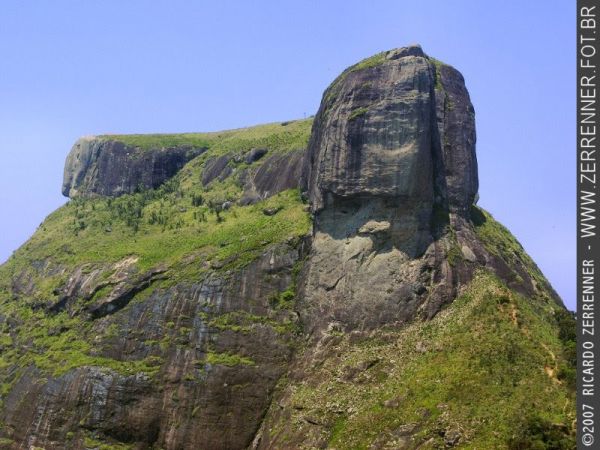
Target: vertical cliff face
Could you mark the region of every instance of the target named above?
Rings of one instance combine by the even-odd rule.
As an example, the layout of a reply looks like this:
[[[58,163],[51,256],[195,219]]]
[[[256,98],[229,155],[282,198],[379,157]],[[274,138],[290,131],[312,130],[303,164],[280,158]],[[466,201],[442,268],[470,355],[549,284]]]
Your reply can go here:
[[[63,193],[73,200],[50,216],[31,239],[0,270],[0,447],[14,449],[156,449],[447,448],[468,445],[478,448],[571,448],[573,411],[573,321],[543,275],[509,232],[473,204],[478,189],[474,113],[461,73],[411,46],[377,54],[345,70],[326,91],[315,119],[205,134],[105,136],[77,141],[66,160]]]
[[[63,327],[62,331],[52,330],[69,340],[66,352],[60,352],[55,344],[50,348],[47,363],[30,364],[19,369],[19,376],[3,400],[2,422],[15,444],[14,448],[38,447],[52,449],[77,448],[99,448],[98,435],[111,442],[134,445],[138,448],[245,448],[252,440],[278,380],[283,374],[292,354],[295,325],[293,313],[272,303],[271,297],[289,288],[294,264],[301,255],[293,246],[285,244],[269,248],[263,256],[239,271],[210,271],[203,276],[195,275],[170,287],[146,286],[131,272],[133,260],[119,261],[116,274],[113,267],[96,267],[92,270],[76,271],[69,280],[71,289],[63,298],[68,300],[61,312],[49,312],[49,316]],[[108,280],[111,294],[101,297],[100,304],[89,305],[90,318],[78,324],[63,318],[68,315],[88,315],[78,309],[84,304],[88,289],[98,289],[101,277]],[[126,292],[127,287],[139,288],[150,295],[134,297],[119,305],[118,292]],[[77,353],[86,340],[94,345],[85,352]],[[83,358],[82,363],[71,366],[73,358]],[[78,336],[73,327],[82,327]],[[42,335],[38,339],[54,339]]]
[[[439,141],[434,144],[441,147],[441,163],[437,168],[438,176],[441,184],[440,191],[450,210],[465,215],[469,210],[474,201],[478,188],[478,177],[475,147],[475,132],[474,111],[462,75],[454,68],[438,61],[430,59],[436,69],[435,99]]]
[[[453,211],[467,211],[472,204],[478,188],[475,136],[474,112],[461,74],[453,68],[426,56],[418,45],[379,54],[353,66],[340,75],[326,91],[316,119],[309,147],[311,200],[315,211],[334,205],[336,199],[379,197],[393,199],[398,206],[402,203],[422,203],[422,210],[430,210],[433,204],[448,207]]]
[[[117,140],[89,137],[79,139],[74,145],[67,158],[65,166],[62,191],[63,195],[72,198],[83,195],[117,196],[142,190],[157,188],[172,177],[189,161],[204,152],[207,148],[195,148],[187,146],[169,148],[159,147],[147,149],[127,145]]]
[[[444,254],[455,244],[448,236],[446,225],[457,228],[469,217],[478,186],[475,146],[474,112],[462,76],[454,69],[426,56],[420,47],[414,46],[382,53],[349,68],[327,89],[315,121],[308,152],[308,187],[315,217],[315,235],[305,295],[308,314],[322,325],[327,321],[340,321],[351,326],[376,325],[410,320],[421,310],[431,317],[455,293],[458,281],[469,282],[472,272],[470,267],[450,268]]]

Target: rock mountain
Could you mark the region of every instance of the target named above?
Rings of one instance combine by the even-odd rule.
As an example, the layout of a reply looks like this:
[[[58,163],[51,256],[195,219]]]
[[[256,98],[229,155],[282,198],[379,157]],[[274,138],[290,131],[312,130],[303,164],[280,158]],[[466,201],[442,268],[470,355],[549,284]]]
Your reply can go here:
[[[418,45],[380,53],[345,70],[327,89],[315,118],[213,133],[95,136],[78,140],[67,157],[62,193],[72,199],[45,220],[35,234],[0,269],[0,449],[295,449],[574,448],[574,320],[543,275],[510,233],[475,204],[478,187],[474,110],[460,72],[426,55]]]

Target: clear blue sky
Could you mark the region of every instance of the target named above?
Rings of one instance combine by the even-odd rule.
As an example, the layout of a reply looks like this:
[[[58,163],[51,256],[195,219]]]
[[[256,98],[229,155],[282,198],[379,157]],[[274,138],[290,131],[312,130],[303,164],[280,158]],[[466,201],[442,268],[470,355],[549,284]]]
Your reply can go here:
[[[464,74],[476,111],[480,181],[480,203],[513,232],[542,269],[570,308],[575,309],[575,2],[555,1],[356,1],[198,1],[72,0],[37,1],[3,0],[0,41],[0,262],[23,243],[50,212],[66,201],[60,194],[64,158],[77,137],[88,134],[209,131],[302,117],[316,112],[324,88],[347,66],[378,51],[419,42],[425,52],[458,68]]]

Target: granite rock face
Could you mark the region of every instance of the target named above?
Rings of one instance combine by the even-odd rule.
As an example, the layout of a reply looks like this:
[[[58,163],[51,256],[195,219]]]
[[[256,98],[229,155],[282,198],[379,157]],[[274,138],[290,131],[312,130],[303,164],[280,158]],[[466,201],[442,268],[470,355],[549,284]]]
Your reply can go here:
[[[336,199],[379,197],[394,199],[399,203],[421,204],[424,210],[431,209],[432,203],[456,211],[466,211],[472,204],[478,188],[475,136],[474,112],[462,77],[458,71],[426,56],[418,45],[380,54],[347,69],[326,91],[315,121],[309,149],[310,160],[308,182],[313,209],[317,211],[335,204]]]
[[[300,187],[300,181],[305,165],[306,150],[298,150],[283,154],[278,154],[264,157],[264,162],[256,169],[252,169],[248,170],[242,175],[240,180],[244,187],[244,195],[240,200],[240,204],[251,204],[288,189],[294,189]]]
[[[314,216],[312,245],[302,275],[298,307],[306,337],[310,343],[302,354],[292,361],[288,373],[290,380],[272,406],[254,442],[254,448],[328,448],[333,425],[298,413],[299,393],[307,386],[318,386],[324,373],[340,364],[339,336],[369,336],[381,329],[401,329],[416,320],[431,320],[472,281],[481,267],[489,270],[515,290],[529,296],[540,296],[561,303],[549,284],[537,285],[531,264],[522,259],[514,260],[504,249],[491,251],[476,233],[476,226],[482,218],[473,205],[478,190],[474,113],[462,75],[455,69],[425,55],[418,45],[379,54],[347,69],[326,91],[314,123],[307,156],[308,162],[304,180]],[[395,445],[383,447],[374,442],[372,448],[421,448],[389,439]],[[375,359],[354,370],[361,373],[379,362]],[[345,416],[343,408],[335,413]]]
[[[245,154],[240,155],[228,154],[207,159],[202,174],[202,184],[207,187],[214,181],[223,181],[230,177],[235,177],[235,181],[243,190],[243,194],[238,203],[242,205],[250,205],[270,197],[288,189],[295,189],[300,187],[302,173],[305,171],[306,149],[293,150],[282,154],[280,153],[268,155],[266,149],[253,149]],[[248,166],[238,171],[235,166],[244,163]],[[258,165],[252,164],[261,159]]]
[[[475,136],[474,113],[462,76],[454,69],[426,56],[418,45],[382,53],[350,67],[326,90],[314,124],[308,151],[307,184],[315,218],[313,247],[307,275],[307,285],[304,298],[308,322],[316,321],[321,329],[329,321],[338,321],[351,327],[380,325],[390,322],[406,322],[420,313],[430,316],[457,291],[458,277],[466,284],[473,273],[470,267],[449,267],[445,254],[456,244],[445,228],[447,223],[456,230],[467,220],[478,188]]]
[[[168,289],[157,289],[152,295],[125,308],[108,311],[102,316],[91,314],[90,327],[97,336],[94,346],[94,357],[125,361],[150,360],[156,371],[152,378],[142,373],[125,374],[110,368],[82,367],[49,378],[33,366],[26,367],[4,401],[0,419],[5,429],[15,430],[11,435],[14,442],[50,449],[86,448],[66,436],[74,430],[93,431],[119,442],[128,443],[140,449],[158,448],[173,449],[242,449],[250,445],[269,403],[274,389],[292,355],[296,317],[292,311],[276,309],[270,302],[273,295],[288,288],[292,280],[292,268],[306,250],[302,244],[297,246],[283,244],[266,249],[262,256],[244,269],[225,273],[213,272],[199,280],[180,283]],[[139,283],[140,275],[135,272],[133,260],[127,259],[114,266],[88,266],[73,273],[65,285],[63,310],[69,314],[77,314],[76,299],[86,298],[108,283],[118,292],[123,285]],[[115,329],[114,334],[106,333],[107,326]],[[190,259],[190,265],[202,262]]]
[[[188,161],[201,154],[206,149],[186,147],[144,149],[128,146],[118,141],[94,138],[80,138],[74,145],[67,158],[65,165],[62,190],[63,195],[72,198],[79,196],[92,196],[96,195],[113,197],[143,189],[156,188],[176,174]]]
[[[434,64],[436,68],[435,98],[439,140],[441,148],[441,167],[437,166],[440,178],[442,174],[445,180],[445,189],[443,189],[444,182],[441,181],[442,187],[440,191],[447,202],[450,210],[464,214],[473,204],[478,188],[478,175],[475,148],[476,137],[475,133],[474,110],[469,98],[462,75],[454,68],[436,61]]]

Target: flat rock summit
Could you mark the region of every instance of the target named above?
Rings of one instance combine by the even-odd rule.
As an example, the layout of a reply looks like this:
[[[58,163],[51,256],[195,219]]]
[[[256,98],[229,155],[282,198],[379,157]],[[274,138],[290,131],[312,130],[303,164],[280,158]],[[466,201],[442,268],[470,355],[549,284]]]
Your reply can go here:
[[[575,411],[574,376],[574,318],[516,239],[476,203],[478,187],[475,114],[462,74],[413,45],[380,53],[347,68],[326,90],[315,118],[212,133],[95,136],[78,139],[66,159],[62,192],[72,200],[52,214],[0,270],[0,449],[310,449],[573,448]]]

